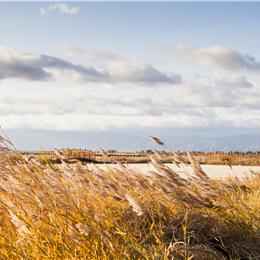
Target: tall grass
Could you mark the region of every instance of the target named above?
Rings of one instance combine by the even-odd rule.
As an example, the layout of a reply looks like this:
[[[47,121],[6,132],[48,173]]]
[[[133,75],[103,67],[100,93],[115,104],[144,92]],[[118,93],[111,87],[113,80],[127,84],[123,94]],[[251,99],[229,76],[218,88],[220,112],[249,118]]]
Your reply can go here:
[[[259,233],[260,219],[259,209],[260,197],[260,179],[258,174],[253,174],[241,180],[234,178],[225,181],[209,179],[192,156],[188,155],[194,173],[181,176],[161,162],[160,153],[155,151],[151,158],[151,163],[154,169],[150,174],[134,171],[123,164],[119,163],[104,170],[98,167],[92,168],[79,161],[72,164],[67,163],[61,158],[62,164],[52,164],[45,158],[38,159],[33,156],[27,156],[17,153],[0,155],[0,259],[7,259],[259,259],[260,255]],[[184,162],[177,154],[173,154],[174,162],[181,167]]]

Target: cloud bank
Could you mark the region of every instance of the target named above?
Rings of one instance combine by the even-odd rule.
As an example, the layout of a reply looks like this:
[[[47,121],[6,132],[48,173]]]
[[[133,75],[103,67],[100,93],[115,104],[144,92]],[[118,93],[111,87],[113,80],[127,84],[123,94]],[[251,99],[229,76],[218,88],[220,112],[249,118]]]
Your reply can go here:
[[[42,54],[41,55],[29,53],[25,53],[9,48],[0,47],[0,79],[16,78],[37,81],[55,80],[61,78],[65,78],[67,77],[84,82],[92,82],[121,83],[151,83],[155,84],[159,83],[174,84],[179,84],[181,81],[181,77],[178,73],[173,73],[170,76],[165,73],[158,70],[151,65],[139,61],[121,60],[114,60],[110,63],[104,64],[102,69],[96,69],[94,65],[85,65],[75,64],[69,61],[55,57]]]
[[[218,46],[213,46],[206,48],[198,48],[198,49],[187,47],[184,45],[180,44],[176,46],[175,50],[186,57],[188,59],[195,63],[206,67],[227,70],[236,71],[240,70],[247,71],[260,72],[260,62],[253,56],[233,50],[229,48]]]
[[[54,78],[54,72],[60,71],[58,72],[70,71],[76,73],[86,80],[95,81],[104,77],[105,77],[105,73],[99,72],[93,67],[86,67],[79,65],[72,64],[71,62],[63,60],[58,58],[45,55],[42,55],[27,53],[20,52],[10,48],[6,48],[0,47],[0,79],[17,78],[29,80],[36,80],[40,81],[45,80],[49,80]]]
[[[86,54],[84,50],[72,48],[66,49],[63,56],[51,56],[43,54],[26,53],[9,48],[0,49],[0,124],[6,128],[25,128],[64,131],[90,131],[124,129],[131,130],[155,128],[159,129],[213,127],[260,128],[260,76],[257,67],[257,58],[249,58],[254,61],[250,66],[246,60],[244,54],[223,47],[216,49],[209,48],[201,49],[182,48],[179,52],[186,53],[192,61],[209,68],[218,68],[209,70],[197,77],[184,71],[180,74],[170,71],[178,65],[173,62],[167,71],[164,67],[156,68],[152,62],[146,62],[132,59],[105,52]],[[199,67],[193,65],[192,72],[196,72]]]

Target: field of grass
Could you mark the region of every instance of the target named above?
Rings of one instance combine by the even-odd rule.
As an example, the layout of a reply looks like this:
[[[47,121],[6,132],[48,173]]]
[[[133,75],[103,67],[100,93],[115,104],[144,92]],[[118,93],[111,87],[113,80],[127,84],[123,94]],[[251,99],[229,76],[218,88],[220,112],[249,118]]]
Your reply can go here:
[[[199,164],[189,153],[188,156],[195,173],[183,178],[162,163],[160,153],[155,151],[150,157],[151,162],[156,170],[149,175],[134,171],[119,163],[117,168],[105,171],[98,167],[90,170],[87,164],[77,161],[68,165],[61,152],[57,152],[61,159],[61,164],[53,164],[46,158],[38,158],[30,155],[2,153],[0,160],[0,259],[199,259],[260,259],[260,177],[256,172],[242,180],[234,178],[223,181],[210,179],[201,169]],[[171,154],[177,164],[186,163],[176,154]]]

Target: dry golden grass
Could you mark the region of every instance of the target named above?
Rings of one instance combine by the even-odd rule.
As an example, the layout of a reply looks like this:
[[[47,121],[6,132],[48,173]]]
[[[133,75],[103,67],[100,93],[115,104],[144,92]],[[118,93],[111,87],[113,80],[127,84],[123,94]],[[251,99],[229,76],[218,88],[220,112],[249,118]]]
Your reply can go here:
[[[250,153],[232,153],[234,154],[228,153],[218,153],[220,154],[213,153],[206,155],[204,161],[207,164],[217,164],[236,165],[248,165],[259,166],[260,164],[260,154],[256,152],[252,152]]]
[[[73,164],[68,164],[64,161],[58,165],[54,165],[44,158],[40,160],[34,157],[20,154],[2,154],[0,164],[0,259],[199,259],[259,259],[260,255],[259,233],[260,219],[260,193],[259,189],[260,179],[258,174],[253,174],[242,180],[230,179],[224,182],[210,179],[201,169],[199,164],[188,154],[194,173],[183,178],[162,163],[160,153],[155,151],[151,158],[151,162],[156,170],[149,175],[131,170],[122,164],[107,170],[100,169],[90,170],[88,165],[78,161]],[[174,161],[179,164],[185,163],[177,154],[173,154]]]

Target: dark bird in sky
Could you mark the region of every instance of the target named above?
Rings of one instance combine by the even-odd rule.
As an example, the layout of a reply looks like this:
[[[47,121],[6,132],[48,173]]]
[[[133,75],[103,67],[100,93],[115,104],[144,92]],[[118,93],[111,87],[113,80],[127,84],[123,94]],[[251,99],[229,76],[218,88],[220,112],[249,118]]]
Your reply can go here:
[[[151,135],[150,136],[150,137],[154,143],[161,145],[164,145],[164,143],[158,138]]]

